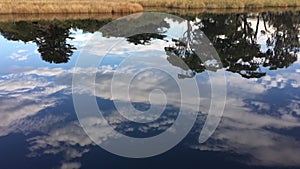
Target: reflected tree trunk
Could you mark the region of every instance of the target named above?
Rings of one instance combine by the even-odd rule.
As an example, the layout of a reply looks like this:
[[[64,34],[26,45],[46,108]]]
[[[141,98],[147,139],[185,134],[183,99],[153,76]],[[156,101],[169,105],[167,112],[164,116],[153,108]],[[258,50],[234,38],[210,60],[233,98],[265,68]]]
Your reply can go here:
[[[257,37],[259,26],[260,18],[259,13],[257,17],[257,21],[255,33],[254,35],[256,39]]]

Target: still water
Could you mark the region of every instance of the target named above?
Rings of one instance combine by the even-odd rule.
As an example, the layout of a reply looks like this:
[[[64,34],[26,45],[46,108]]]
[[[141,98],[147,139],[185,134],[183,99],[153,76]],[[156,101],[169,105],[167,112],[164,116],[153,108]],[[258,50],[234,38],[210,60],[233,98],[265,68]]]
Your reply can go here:
[[[0,169],[23,169],[60,168],[64,169],[91,168],[230,168],[300,168],[300,37],[300,13],[295,11],[276,13],[267,12],[261,13],[208,14],[210,13],[178,15],[188,21],[165,18],[153,18],[144,22],[150,32],[125,36],[114,32],[120,29],[124,32],[140,32],[134,28],[141,23],[133,21],[144,14],[135,15],[122,21],[113,29],[100,29],[113,19],[74,19],[56,20],[4,21],[0,23]],[[79,123],[72,97],[75,93],[95,97],[103,115],[111,126],[118,132],[131,137],[144,138],[159,135],[172,126],[182,109],[197,112],[197,118],[191,129],[181,142],[168,151],[154,157],[137,159],[118,156],[111,153],[98,146],[99,141],[104,144],[109,141],[109,137],[116,137],[99,122],[90,118],[84,122],[92,129],[96,126],[97,140],[92,141]],[[211,105],[211,81],[220,79],[217,74],[222,71],[226,74],[226,97],[225,106],[220,123],[210,138],[205,143],[199,143],[199,137]],[[86,73],[95,71],[89,67],[74,69],[78,58],[101,56],[104,47],[110,49],[97,67],[95,75],[95,89],[91,87]],[[207,58],[211,53],[207,47],[199,49],[203,57],[199,58],[195,45],[191,45],[194,38],[198,37],[204,33],[219,56],[219,61]],[[138,116],[128,120],[117,112],[129,103],[135,110],[150,112],[150,116],[141,123],[131,122],[141,120]],[[72,90],[72,79],[75,72],[79,74],[81,85],[76,90]],[[156,65],[165,65],[169,68],[166,72],[150,68]],[[199,110],[191,109],[193,103],[200,101]],[[134,76],[125,92],[127,77]],[[115,72],[121,77],[112,83]],[[182,89],[178,82],[186,84],[187,89]],[[182,37],[177,39],[172,36],[178,32]],[[197,89],[188,86],[196,81]],[[164,106],[160,106],[166,97],[168,101]],[[122,109],[124,115],[132,110]],[[130,27],[123,26],[129,23],[134,26]],[[165,109],[158,115],[160,108]],[[199,91],[200,97],[194,96]]]

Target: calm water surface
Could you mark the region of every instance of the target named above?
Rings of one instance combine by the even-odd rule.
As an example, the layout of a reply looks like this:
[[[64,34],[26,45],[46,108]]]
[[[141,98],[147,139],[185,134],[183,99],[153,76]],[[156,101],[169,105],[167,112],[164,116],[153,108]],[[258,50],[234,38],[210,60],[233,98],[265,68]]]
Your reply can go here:
[[[96,20],[92,19],[0,22],[0,169],[23,169],[60,168],[64,169],[91,168],[188,168],[192,169],[201,168],[300,168],[300,38],[300,12],[264,13],[234,14],[213,14],[181,15],[187,22],[181,22],[165,18],[158,26],[149,24],[153,33],[140,34],[127,37],[114,33],[115,30],[98,31],[101,27],[111,21],[111,19]],[[100,108],[109,122],[118,132],[135,137],[147,137],[159,134],[171,126],[175,120],[179,109],[177,104],[168,104],[161,118],[151,123],[141,124],[133,123],[117,115],[113,100],[126,102],[126,93],[121,91],[112,98],[110,90],[110,81],[119,64],[125,59],[132,59],[132,65],[123,70],[123,74],[134,74],[136,70],[129,68],[148,66],[156,61],[156,57],[162,58],[172,69],[177,76],[177,80],[186,81],[196,79],[201,96],[201,105],[195,125],[187,136],[174,148],[158,156],[142,159],[131,159],[114,155],[104,150],[91,141],[79,124],[73,105],[72,94],[72,79],[75,63],[81,52],[86,50],[91,55],[98,55],[103,45],[111,45],[114,40],[120,42],[106,56],[98,67],[96,81],[99,92],[94,93],[85,82],[84,76],[82,80],[82,88],[79,92],[96,96]],[[226,69],[227,89],[226,105],[220,125],[210,139],[201,145],[198,141],[199,133],[205,121],[210,103],[210,89],[208,72],[213,73]],[[168,75],[156,70],[149,70],[139,74],[133,81],[131,103],[138,110],[148,110],[151,106],[148,97],[152,87],[170,91],[172,97],[181,97],[174,92],[173,80]],[[208,60],[200,60],[193,49],[189,49],[184,42],[199,35],[199,30],[203,31],[218,52],[223,69]],[[106,44],[93,44],[95,48],[84,46],[94,36],[99,36]],[[181,32],[184,39],[175,39],[170,36],[175,32]],[[104,128],[98,132],[105,143],[107,135]],[[123,81],[116,81],[116,87],[124,86]],[[188,67],[177,62],[179,57]],[[122,27],[122,21],[117,29],[132,29]],[[81,71],[90,71],[86,68]],[[193,101],[186,99],[187,103]]]

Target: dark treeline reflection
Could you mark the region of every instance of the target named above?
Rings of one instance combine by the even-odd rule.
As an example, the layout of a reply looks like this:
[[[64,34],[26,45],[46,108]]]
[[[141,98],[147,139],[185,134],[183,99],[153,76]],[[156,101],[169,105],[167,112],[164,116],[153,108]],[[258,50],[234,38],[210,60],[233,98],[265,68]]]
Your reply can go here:
[[[167,59],[172,65],[180,67],[188,72],[185,74],[180,74],[178,78],[185,78],[192,77],[197,73],[202,72],[209,68],[205,64],[205,60],[199,58],[196,54],[191,43],[196,38],[202,30],[208,38],[213,44],[220,57],[221,64],[229,71],[237,73],[246,78],[258,78],[263,76],[267,73],[261,69],[264,67],[270,70],[275,70],[279,68],[287,68],[297,60],[296,52],[299,52],[299,41],[300,19],[299,12],[271,13],[266,13],[256,14],[212,14],[186,15],[180,17],[187,19],[187,30],[182,39],[173,39],[174,45],[164,47],[165,51],[168,56]],[[0,31],[3,36],[9,40],[20,40],[26,43],[30,41],[35,42],[43,60],[52,63],[67,63],[76,48],[66,41],[73,38],[69,37],[71,28],[76,29],[81,29],[85,32],[94,32],[110,21],[111,20],[78,20],[56,21],[23,22],[7,23],[0,23]],[[162,28],[171,28],[167,22],[163,21],[158,25],[151,24],[154,20],[150,20],[148,25],[157,33],[151,33],[135,35],[127,38],[127,41],[135,45],[149,45],[153,39],[159,39],[163,40],[167,37]],[[264,50],[258,42],[258,34],[268,36],[264,43]],[[123,35],[112,35],[110,31],[116,31],[121,28],[123,32],[125,28],[121,25],[115,30],[108,30],[110,35],[106,35],[107,32],[103,31],[103,36],[115,36],[120,37]],[[180,57],[187,65],[176,63],[174,57]],[[222,67],[210,67],[210,70],[215,71]]]
[[[218,15],[212,14],[204,14],[193,16],[180,16],[188,20],[187,25],[187,29],[182,39],[172,39],[175,45],[164,48],[168,56],[168,60],[172,65],[180,67],[188,72],[185,74],[178,74],[179,78],[184,78],[193,77],[196,73],[200,73],[207,69],[214,71],[222,67],[217,65],[216,67],[205,65],[206,58],[200,57],[196,54],[192,41],[197,40],[202,30],[208,38],[213,44],[218,53],[223,66],[229,71],[237,73],[246,78],[258,78],[267,74],[262,69],[264,66],[270,70],[275,70],[279,68],[287,68],[298,59],[295,53],[299,52],[300,44],[299,38],[300,22],[299,12],[288,12],[286,13],[273,13],[247,14],[222,14]],[[157,34],[147,34],[147,36],[137,35],[127,38],[129,42],[136,44],[142,44],[149,43],[150,39],[162,39],[162,33],[158,31]],[[263,43],[266,46],[264,50],[257,40],[259,34],[269,36]],[[186,64],[177,63],[175,57],[180,57]],[[201,50],[205,53],[205,47]]]
[[[71,20],[57,21],[59,20],[51,21],[45,21],[29,22],[25,21],[0,23],[0,32],[6,39],[11,40],[17,41],[21,40],[25,43],[30,42],[36,43],[38,47],[38,51],[41,55],[42,59],[48,62],[53,63],[67,63],[72,55],[76,48],[71,44],[66,41],[74,39],[70,35],[71,28],[75,29],[80,29],[86,32],[90,32],[92,33],[96,31],[105,24],[109,22],[110,19],[98,21],[99,20],[91,20],[87,19],[85,20]]]
[[[229,15],[230,16],[220,15],[215,18],[208,16],[203,17],[200,28],[208,37],[211,40],[217,51],[224,67],[226,67],[229,71],[238,73],[247,78],[258,77],[264,76],[266,74],[260,70],[261,66],[265,67],[269,67],[270,70],[274,70],[280,68],[286,68],[297,60],[296,54],[299,50],[299,36],[300,20],[299,13],[282,13],[280,14],[266,13],[259,14],[250,16],[245,14]],[[263,34],[270,34],[265,43],[267,45],[268,49],[264,51],[261,50],[260,45],[257,44],[258,33],[260,24],[264,25],[264,29],[259,31]],[[268,30],[268,27],[273,27],[273,30]],[[219,35],[225,35],[222,39]],[[249,22],[250,19],[255,22]],[[250,24],[256,24],[252,26],[252,28]]]

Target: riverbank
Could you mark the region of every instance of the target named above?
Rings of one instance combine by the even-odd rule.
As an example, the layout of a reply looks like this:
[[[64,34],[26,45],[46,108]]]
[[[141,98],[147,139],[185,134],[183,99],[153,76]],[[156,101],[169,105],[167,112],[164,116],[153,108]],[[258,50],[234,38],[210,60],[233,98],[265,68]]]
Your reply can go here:
[[[300,0],[113,0],[109,2],[102,0],[62,0],[64,1],[54,0],[0,0],[0,14],[51,14],[55,13],[68,14],[101,13],[131,13],[144,11],[144,8],[157,8],[180,9],[197,9],[201,10],[214,9],[235,9],[239,10],[244,9],[255,9],[275,7],[300,7]]]
[[[140,4],[122,1],[117,1],[109,2],[101,0],[61,0],[63,1],[55,0],[27,0],[29,1],[23,0],[0,0],[0,14],[52,14],[57,13],[64,14],[68,13],[68,14],[72,13],[76,14],[81,13],[79,14],[90,13],[130,13],[139,12],[143,11],[143,7]]]
[[[49,20],[47,21],[56,20],[65,20],[88,19],[97,20],[116,19],[128,15],[127,13],[80,13],[62,13],[42,14],[30,13],[28,14],[4,14],[0,15],[0,22],[9,22],[28,21],[32,21]],[[166,8],[154,8],[146,7],[143,11],[162,12],[179,15],[190,15],[215,14],[229,14],[252,13],[257,13],[270,12],[274,13],[295,12],[300,11],[300,7],[280,8],[269,8],[247,9],[186,9],[172,8],[174,9]]]
[[[163,7],[172,8],[193,9],[246,9],[257,8],[278,7],[295,7],[300,6],[300,0],[130,0],[130,2],[132,2],[140,4],[144,7]]]

